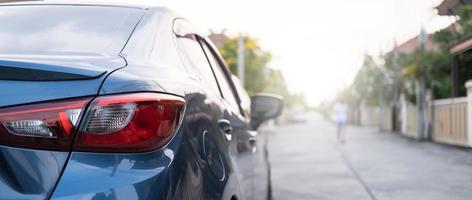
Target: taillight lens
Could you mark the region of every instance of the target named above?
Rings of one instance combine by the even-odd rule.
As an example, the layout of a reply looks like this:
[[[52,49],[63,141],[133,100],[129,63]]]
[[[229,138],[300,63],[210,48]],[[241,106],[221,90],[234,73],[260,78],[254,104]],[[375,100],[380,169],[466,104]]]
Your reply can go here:
[[[81,151],[104,152],[143,152],[155,150],[165,145],[172,137],[178,127],[184,112],[185,102],[182,98],[166,94],[148,93],[130,94],[106,96],[96,98],[90,105],[88,110],[84,118],[84,122],[80,128],[77,139],[74,145],[74,150]]]
[[[92,99],[90,98],[84,98],[82,99],[50,102],[12,107],[0,109],[0,144],[3,145],[19,147],[65,151],[70,150],[71,144],[73,139],[73,135],[77,129],[79,120],[87,103]]]
[[[185,105],[185,99],[171,95],[154,93],[135,93],[129,94],[102,96],[94,99],[88,98],[41,103],[0,109],[0,145],[40,149],[64,151],[70,151],[72,146],[74,151],[102,152],[143,152],[155,150],[165,145],[172,137],[176,131],[183,116]],[[86,111],[86,105],[91,102]],[[79,135],[74,137],[75,132]],[[76,138],[74,144],[71,143]]]

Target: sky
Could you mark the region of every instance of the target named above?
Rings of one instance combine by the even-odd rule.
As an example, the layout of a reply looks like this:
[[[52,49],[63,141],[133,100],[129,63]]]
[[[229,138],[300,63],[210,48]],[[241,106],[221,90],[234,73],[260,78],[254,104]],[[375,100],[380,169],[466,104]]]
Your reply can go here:
[[[202,30],[211,30],[218,32],[225,29],[228,35],[248,34],[258,39],[263,49],[272,52],[273,58],[269,66],[282,70],[290,91],[304,93],[307,101],[310,105],[316,105],[321,101],[330,99],[340,90],[350,84],[361,64],[366,53],[376,56],[389,51],[394,45],[394,41],[400,44],[420,33],[422,26],[428,32],[433,32],[449,25],[454,20],[449,17],[438,17],[434,8],[443,0],[338,0],[334,1],[326,0],[157,0],[134,0],[133,3],[166,6],[178,12],[191,21]]]

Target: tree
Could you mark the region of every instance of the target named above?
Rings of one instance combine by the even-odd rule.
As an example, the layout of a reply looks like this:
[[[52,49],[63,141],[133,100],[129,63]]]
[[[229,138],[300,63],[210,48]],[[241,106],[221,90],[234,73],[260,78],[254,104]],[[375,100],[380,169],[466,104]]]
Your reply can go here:
[[[256,39],[248,36],[244,36],[245,62],[245,84],[244,86],[250,95],[252,95],[256,93],[265,91],[269,84],[275,84],[273,83],[281,80],[272,81],[269,83],[268,75],[266,75],[271,73],[267,66],[267,65],[271,59],[271,53],[261,49]],[[228,66],[232,73],[237,74],[237,55],[238,37],[234,37],[229,40],[223,44],[223,46],[220,51]],[[280,84],[282,83],[274,83],[276,84]]]
[[[433,41],[440,45],[440,52],[434,55],[425,55],[428,57],[426,61],[434,62],[434,67],[430,69],[430,73],[429,74],[433,91],[435,98],[445,98],[451,96],[451,74],[450,57],[448,51],[451,45],[456,43],[461,40],[472,36],[472,5],[468,4],[463,4],[458,8],[457,15],[458,21],[449,27],[436,32],[433,35]],[[472,65],[472,53],[468,51],[458,55],[459,61],[459,93],[460,97],[466,95],[466,88],[462,86],[472,77],[472,68],[468,67],[468,66]]]
[[[289,93],[287,85],[282,73],[280,70],[268,67],[268,63],[270,62],[272,57],[270,52],[263,50],[256,39],[246,35],[244,36],[245,78],[244,88],[248,91],[249,95],[253,95],[257,93],[264,92],[276,94],[283,96],[287,107],[301,106],[306,107],[305,99],[303,94],[293,94]],[[237,55],[238,37],[233,37],[223,43],[222,47],[219,49],[231,72],[234,74],[238,74],[237,63]]]
[[[449,98],[451,89],[450,74],[450,62],[448,53],[441,50],[437,51],[422,51],[416,50],[409,54],[402,53],[390,54],[385,56],[385,69],[388,71],[394,71],[392,69],[394,65],[401,67],[398,75],[393,75],[393,82],[394,88],[398,88],[401,93],[403,93],[410,102],[414,103],[416,98],[416,90],[415,81],[418,80],[420,73],[419,68],[422,64],[424,68],[426,88],[430,89],[436,99],[441,98]],[[391,100],[399,100],[395,98]],[[396,72],[389,72],[393,74]]]
[[[369,55],[365,55],[365,57],[362,66],[355,76],[352,87],[354,94],[344,94],[359,99],[355,102],[359,104],[363,102],[368,105],[380,105],[380,98],[387,94],[384,90],[387,78],[383,69],[375,62],[373,57]]]
[[[456,42],[461,39],[469,36],[472,32],[472,5],[468,4],[463,4],[458,8],[457,15],[458,21],[457,19],[456,23],[447,28],[440,30],[433,34],[433,40],[440,45],[443,50],[448,49],[449,45]]]
[[[262,91],[270,93],[278,94],[285,97],[288,97],[289,95],[288,89],[285,80],[281,71],[276,69],[272,69],[268,68],[268,74],[266,78],[267,82],[266,83],[265,89]]]

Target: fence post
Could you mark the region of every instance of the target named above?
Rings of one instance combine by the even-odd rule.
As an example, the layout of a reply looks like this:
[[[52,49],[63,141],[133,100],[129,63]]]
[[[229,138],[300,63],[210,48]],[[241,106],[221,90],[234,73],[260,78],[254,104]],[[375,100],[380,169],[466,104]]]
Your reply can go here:
[[[465,86],[467,90],[467,100],[468,104],[467,109],[467,121],[466,119],[467,127],[467,135],[468,145],[471,146],[472,146],[472,80],[470,80],[465,83]]]
[[[407,114],[408,116],[407,110],[408,112],[408,106],[404,95],[401,95],[400,99],[401,101],[401,120],[401,131],[399,131],[403,134],[406,134],[407,132],[407,125],[408,121]]]

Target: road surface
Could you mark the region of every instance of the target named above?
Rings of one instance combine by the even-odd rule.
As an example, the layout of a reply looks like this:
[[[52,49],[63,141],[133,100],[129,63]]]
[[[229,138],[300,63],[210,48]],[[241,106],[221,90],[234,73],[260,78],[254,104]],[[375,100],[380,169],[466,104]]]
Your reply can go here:
[[[269,149],[272,168],[272,179],[274,199],[279,200],[303,199],[364,200],[439,200],[472,199],[472,153],[470,149],[459,148],[428,142],[420,142],[392,133],[380,132],[375,128],[347,127],[347,141],[344,145],[336,142],[334,126],[317,115],[311,114],[306,124],[295,124],[279,126],[273,129],[269,137]]]

